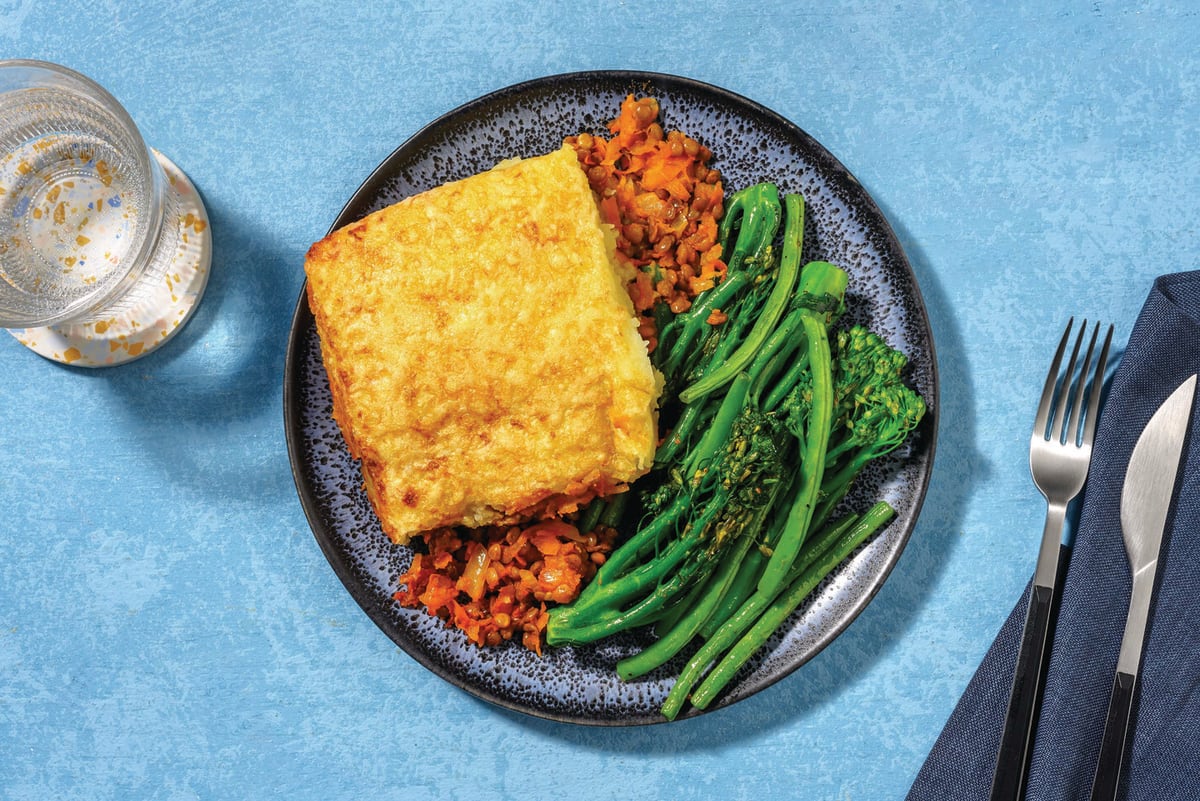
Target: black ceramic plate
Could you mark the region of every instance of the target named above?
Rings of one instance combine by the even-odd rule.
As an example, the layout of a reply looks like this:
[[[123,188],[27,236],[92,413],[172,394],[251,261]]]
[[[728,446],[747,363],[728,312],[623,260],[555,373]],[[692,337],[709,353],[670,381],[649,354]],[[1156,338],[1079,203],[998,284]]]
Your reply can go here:
[[[602,134],[628,93],[658,97],[664,127],[682,130],[710,147],[729,192],[766,178],[807,198],[805,260],[826,259],[843,267],[850,274],[849,303],[854,318],[866,322],[912,358],[912,380],[931,406],[927,422],[908,448],[863,478],[852,501],[864,507],[877,497],[890,501],[899,512],[895,520],[821,585],[710,709],[730,705],[777,681],[807,661],[842,632],[878,591],[900,554],[914,526],[931,471],[936,433],[937,383],[934,348],[922,298],[908,262],[887,221],[859,183],[829,152],[795,125],[751,101],[721,89],[682,78],[634,72],[590,72],[549,77],[506,88],[461,106],[424,128],[390,155],[362,184],[333,223],[331,230],[424,189],[485,170],[504,158],[542,154],[560,146],[565,135],[586,131]],[[649,641],[649,634],[630,634],[588,647],[550,649],[540,658],[514,643],[495,649],[478,649],[422,611],[402,609],[391,599],[412,552],[388,542],[362,490],[360,474],[331,418],[330,394],[313,319],[302,291],[294,316],[285,371],[285,426],[290,457],[301,502],[319,544],[346,588],[379,628],[414,659],[458,687],[501,706],[549,719],[597,725],[647,724],[664,720],[657,712],[679,665],[673,662],[642,680],[624,683],[615,676],[614,663]]]

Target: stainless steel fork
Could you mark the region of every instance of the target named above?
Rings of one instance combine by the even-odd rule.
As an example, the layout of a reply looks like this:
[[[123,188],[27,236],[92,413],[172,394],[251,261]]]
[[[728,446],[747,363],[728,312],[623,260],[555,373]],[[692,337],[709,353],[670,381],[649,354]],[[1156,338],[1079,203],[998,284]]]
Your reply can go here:
[[[1097,358],[1092,361],[1101,324],[1095,323],[1083,361],[1076,366],[1087,329],[1086,319],[1080,327],[1065,371],[1059,372],[1074,322],[1071,318],[1056,350],[1039,402],[1030,443],[1030,466],[1034,483],[1047,500],[1047,514],[1033,579],[1023,633],[992,785],[991,801],[1016,801],[1024,795],[1037,713],[1064,566],[1069,555],[1069,546],[1062,542],[1068,504],[1081,492],[1088,473],[1104,377],[1113,330],[1110,325]]]

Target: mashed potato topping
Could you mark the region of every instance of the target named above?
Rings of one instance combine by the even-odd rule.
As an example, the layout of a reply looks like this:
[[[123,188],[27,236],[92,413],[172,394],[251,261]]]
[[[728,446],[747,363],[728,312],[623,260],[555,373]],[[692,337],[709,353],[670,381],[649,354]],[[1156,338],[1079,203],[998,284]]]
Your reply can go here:
[[[360,459],[367,493],[386,533],[398,544],[437,527],[504,524],[573,509],[596,495],[616,492],[649,470],[657,440],[656,405],[662,381],[650,363],[630,299],[615,263],[615,236],[602,219],[574,150],[566,146],[547,155],[516,161],[401,201],[339,230],[313,245],[306,258],[309,302],[315,316],[337,420],[352,455]]]

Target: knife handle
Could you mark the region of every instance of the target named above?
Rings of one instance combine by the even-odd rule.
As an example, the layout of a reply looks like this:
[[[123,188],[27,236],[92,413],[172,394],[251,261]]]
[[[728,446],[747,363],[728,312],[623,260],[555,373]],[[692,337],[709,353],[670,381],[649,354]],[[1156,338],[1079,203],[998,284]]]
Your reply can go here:
[[[1134,697],[1136,675],[1118,670],[1115,674],[1097,768],[1090,797],[1092,801],[1112,801],[1117,795]]]
[[[998,754],[990,797],[991,801],[1018,801],[1023,797],[1033,739],[1034,727],[1049,644],[1055,595],[1053,588],[1034,584],[1032,588],[1005,723]]]

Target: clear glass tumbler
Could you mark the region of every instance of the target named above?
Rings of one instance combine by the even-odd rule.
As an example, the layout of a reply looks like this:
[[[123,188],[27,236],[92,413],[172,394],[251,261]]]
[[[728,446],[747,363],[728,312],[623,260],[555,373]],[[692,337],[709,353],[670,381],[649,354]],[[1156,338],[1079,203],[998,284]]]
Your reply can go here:
[[[120,363],[142,355],[168,339],[192,313],[205,287],[211,258],[211,235],[203,205],[193,186],[174,164],[148,147],[128,113],[108,92],[87,77],[59,65],[29,60],[0,60],[0,324],[33,350],[62,362],[90,366]]]

